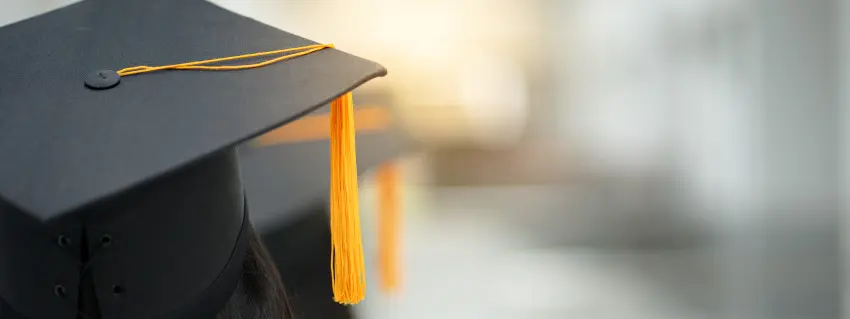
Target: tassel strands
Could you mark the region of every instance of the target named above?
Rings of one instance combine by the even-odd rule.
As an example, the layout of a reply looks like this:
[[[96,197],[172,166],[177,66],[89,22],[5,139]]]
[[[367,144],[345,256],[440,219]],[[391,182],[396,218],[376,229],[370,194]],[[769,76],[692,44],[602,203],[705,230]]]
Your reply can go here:
[[[331,105],[330,128],[330,161],[331,165],[330,192],[330,220],[332,249],[332,263],[331,268],[333,292],[335,301],[342,304],[355,304],[365,299],[365,266],[362,241],[361,225],[359,211],[359,197],[357,172],[353,99],[351,93],[347,93],[332,101]]]

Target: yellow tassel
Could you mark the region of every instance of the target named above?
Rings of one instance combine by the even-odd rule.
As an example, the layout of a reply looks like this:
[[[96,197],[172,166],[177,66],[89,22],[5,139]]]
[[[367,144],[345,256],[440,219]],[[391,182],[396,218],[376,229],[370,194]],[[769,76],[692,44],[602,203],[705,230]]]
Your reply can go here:
[[[358,184],[356,157],[353,99],[351,93],[346,93],[331,102],[330,129],[330,168],[331,172],[330,183],[330,220],[332,247],[332,261],[331,268],[333,292],[335,301],[342,304],[355,304],[365,299],[365,269],[359,211]]]
[[[400,171],[395,163],[386,163],[380,167],[377,173],[379,204],[378,228],[379,230],[378,237],[379,270],[381,286],[386,292],[392,292],[396,291],[399,285],[399,233],[401,225],[400,221],[399,180]]]

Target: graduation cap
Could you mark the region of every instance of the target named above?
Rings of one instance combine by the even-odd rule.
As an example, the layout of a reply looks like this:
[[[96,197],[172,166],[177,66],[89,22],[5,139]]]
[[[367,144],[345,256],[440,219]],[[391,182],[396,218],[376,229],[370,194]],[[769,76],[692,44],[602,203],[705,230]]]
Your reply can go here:
[[[357,221],[357,185],[351,91],[364,82],[387,73],[380,65],[274,28],[200,0],[87,0],[0,28],[0,155],[0,315],[4,318],[70,318],[99,316],[106,318],[201,318],[214,316],[231,295],[239,278],[250,227],[236,148],[241,143],[305,115],[325,104],[331,103],[331,213],[342,219]],[[363,298],[362,251],[356,221],[339,227],[344,236],[335,247],[335,269],[336,300],[353,304]]]
[[[264,237],[268,250],[278,262],[278,267],[287,287],[306,299],[304,288],[312,291],[329,287],[304,287],[302,277],[317,278],[310,283],[324,283],[328,272],[323,266],[329,263],[327,251],[332,234],[328,234],[328,219],[311,215],[326,215],[328,205],[329,127],[327,108],[323,108],[311,115],[270,132],[243,146],[240,152],[243,176],[255,226]],[[399,169],[395,162],[396,158],[416,147],[407,132],[396,123],[388,107],[368,105],[355,108],[355,128],[357,132],[357,161],[359,173],[374,169],[377,185],[378,214],[379,276],[383,288],[393,290],[398,282],[397,241],[400,214],[399,199]],[[359,95],[357,101],[376,101],[375,95]]]

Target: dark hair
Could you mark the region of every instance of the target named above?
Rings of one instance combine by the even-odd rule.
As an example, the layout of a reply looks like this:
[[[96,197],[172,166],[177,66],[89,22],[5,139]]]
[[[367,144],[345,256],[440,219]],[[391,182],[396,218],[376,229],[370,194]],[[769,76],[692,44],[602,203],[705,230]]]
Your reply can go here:
[[[282,283],[276,265],[256,232],[252,230],[249,233],[248,252],[242,266],[243,274],[234,293],[229,300],[222,311],[218,314],[217,319],[292,319],[292,315]]]

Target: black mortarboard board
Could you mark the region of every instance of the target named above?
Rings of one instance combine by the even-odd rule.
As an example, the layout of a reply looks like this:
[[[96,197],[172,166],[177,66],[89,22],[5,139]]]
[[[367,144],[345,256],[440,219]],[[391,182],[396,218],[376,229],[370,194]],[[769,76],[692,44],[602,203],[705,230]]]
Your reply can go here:
[[[0,151],[0,317],[15,319],[77,318],[78,312],[93,317],[97,311],[102,318],[212,318],[234,290],[245,251],[245,232],[249,230],[235,146],[318,108],[370,79],[386,74],[380,65],[330,48],[286,61],[254,69],[229,72],[165,71],[120,78],[112,70],[143,64],[154,66],[316,44],[312,42],[238,15],[202,0],[87,0],[0,28]]]

